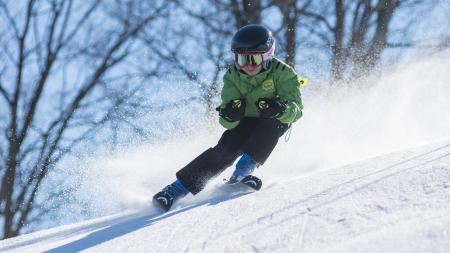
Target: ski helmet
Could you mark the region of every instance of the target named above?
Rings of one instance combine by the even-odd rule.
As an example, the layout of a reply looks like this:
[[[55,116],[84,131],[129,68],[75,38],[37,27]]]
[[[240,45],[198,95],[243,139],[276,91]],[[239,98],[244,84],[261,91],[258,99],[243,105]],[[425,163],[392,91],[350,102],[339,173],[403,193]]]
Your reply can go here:
[[[238,68],[243,66],[247,63],[258,65],[262,63],[266,66],[268,61],[273,57],[275,49],[275,40],[273,36],[271,31],[266,27],[262,25],[258,24],[249,24],[239,29],[234,35],[232,39],[231,48],[234,58],[235,63]],[[260,57],[250,57],[247,55],[260,55],[262,59],[257,59]]]

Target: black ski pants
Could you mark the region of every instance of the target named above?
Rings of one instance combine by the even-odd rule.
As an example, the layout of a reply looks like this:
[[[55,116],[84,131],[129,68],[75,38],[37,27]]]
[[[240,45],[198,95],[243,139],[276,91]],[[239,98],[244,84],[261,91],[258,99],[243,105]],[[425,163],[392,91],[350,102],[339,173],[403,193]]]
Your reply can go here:
[[[177,179],[193,194],[199,193],[210,179],[218,175],[228,167],[232,165],[236,159],[244,153],[246,153],[255,161],[261,165],[264,163],[277,144],[278,140],[289,128],[289,124],[284,124],[276,119],[246,117],[242,119],[236,127],[225,131],[216,146],[205,151],[183,168],[176,173]]]

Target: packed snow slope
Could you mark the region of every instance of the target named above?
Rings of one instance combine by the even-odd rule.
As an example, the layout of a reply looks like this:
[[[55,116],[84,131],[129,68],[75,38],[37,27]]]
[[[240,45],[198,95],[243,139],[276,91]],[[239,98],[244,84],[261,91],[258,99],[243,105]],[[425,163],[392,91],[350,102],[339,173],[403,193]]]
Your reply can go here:
[[[133,212],[111,216],[25,235],[0,242],[0,251],[5,252],[232,252],[440,252],[450,252],[450,140],[372,158],[342,167],[313,172],[299,177],[277,181],[264,178],[264,185],[261,191],[252,193],[222,185],[219,180],[213,181],[205,191],[194,197],[190,196],[180,202],[168,213],[161,215],[150,207]]]

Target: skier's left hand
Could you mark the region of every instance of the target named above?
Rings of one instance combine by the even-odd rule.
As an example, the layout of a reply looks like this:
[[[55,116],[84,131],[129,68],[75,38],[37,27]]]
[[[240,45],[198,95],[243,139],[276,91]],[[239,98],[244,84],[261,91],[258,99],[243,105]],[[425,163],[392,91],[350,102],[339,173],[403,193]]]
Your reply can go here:
[[[272,118],[281,116],[285,111],[287,106],[288,105],[284,102],[283,102],[278,99],[265,98],[261,98],[256,102],[256,106],[260,109],[261,117],[266,118]]]

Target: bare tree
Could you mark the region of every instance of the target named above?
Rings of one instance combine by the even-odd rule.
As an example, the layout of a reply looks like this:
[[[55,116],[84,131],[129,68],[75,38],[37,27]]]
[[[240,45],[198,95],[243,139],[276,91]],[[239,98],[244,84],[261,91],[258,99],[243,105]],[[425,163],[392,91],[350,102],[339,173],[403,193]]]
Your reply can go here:
[[[149,48],[156,52],[160,58],[164,60],[170,67],[166,74],[172,75],[183,74],[192,84],[200,92],[200,96],[186,98],[187,101],[197,101],[204,105],[209,116],[213,115],[217,98],[220,91],[219,86],[221,82],[221,74],[230,63],[226,60],[230,52],[229,45],[229,40],[235,29],[235,22],[224,22],[230,18],[231,3],[226,4],[219,0],[213,2],[213,5],[207,1],[198,1],[196,6],[191,6],[183,1],[175,1],[177,8],[170,13],[169,20],[171,24],[178,22],[178,26],[168,26],[164,34],[155,39],[153,38],[149,39],[145,32],[141,38]],[[246,13],[246,11],[252,13],[251,9],[242,10],[236,1],[231,1],[235,8],[233,11]],[[180,23],[179,20],[180,16],[190,20]],[[257,15],[252,14],[254,20],[258,19]],[[244,1],[247,2],[259,2],[257,1]]]
[[[236,0],[231,0],[229,4],[236,23],[236,28],[239,28],[245,25],[253,23],[253,24],[257,23],[261,23],[261,13],[264,7],[262,5],[261,0],[244,0],[240,1]],[[216,1],[223,5],[227,1]]]
[[[93,138],[95,133],[120,114],[122,119],[134,116],[127,113],[133,110],[128,104],[139,89],[139,85],[126,84],[131,71],[128,63],[125,71],[119,71],[119,66],[123,66],[135,48],[135,39],[144,28],[162,15],[167,8],[163,1],[146,4],[141,1],[97,1],[53,0],[46,1],[28,0],[21,5],[14,1],[1,1],[0,6],[1,33],[0,94],[0,142],[0,174],[1,178],[0,217],[3,225],[2,238],[17,236],[25,224],[31,222],[30,213],[39,208],[36,198],[43,183],[50,170],[65,156],[73,151],[76,146],[89,138]]]
[[[407,6],[412,1],[389,0],[362,0],[354,1],[334,0],[320,5],[316,3],[312,3],[305,8],[299,9],[299,13],[302,17],[299,25],[320,41],[326,47],[331,48],[331,82],[333,83],[349,79],[356,79],[372,72],[377,64],[380,60],[382,52],[389,46],[389,39],[391,22],[394,16],[402,6]],[[419,1],[408,6],[415,6]]]
[[[272,5],[277,6],[283,18],[282,20],[281,27],[277,28],[276,34],[280,34],[280,32],[284,32],[282,36],[277,36],[281,39],[283,47],[282,51],[286,54],[285,60],[290,66],[295,66],[296,53],[297,43],[297,25],[299,16],[298,13],[297,0],[281,1],[283,0],[272,0],[269,6]]]

